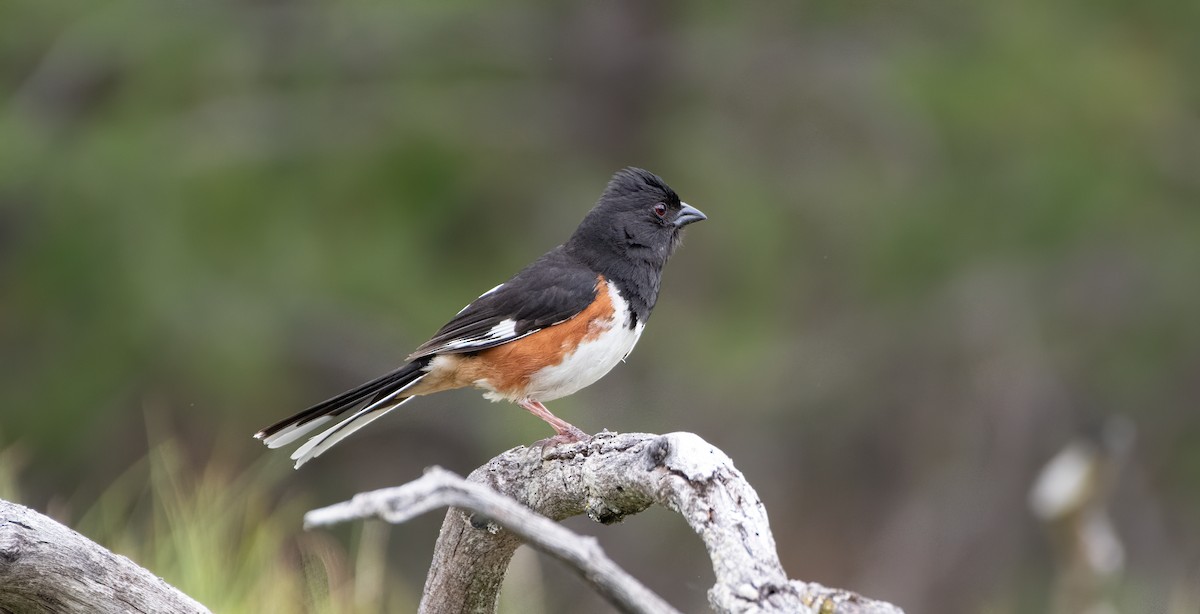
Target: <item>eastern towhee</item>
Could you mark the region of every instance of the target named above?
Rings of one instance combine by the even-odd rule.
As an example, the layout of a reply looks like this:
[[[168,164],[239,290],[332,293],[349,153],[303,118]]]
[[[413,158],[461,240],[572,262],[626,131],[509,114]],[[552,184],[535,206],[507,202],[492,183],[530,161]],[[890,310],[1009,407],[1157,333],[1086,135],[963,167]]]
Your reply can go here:
[[[582,431],[554,415],[541,403],[567,396],[597,381],[630,353],[640,336],[658,296],[663,266],[680,241],[682,228],[707,216],[681,200],[659,177],[640,168],[625,168],[614,175],[594,207],[564,244],[557,246],[509,279],[466,306],[428,341],[416,349],[399,368],[265,428],[254,435],[272,449],[286,445],[336,418],[340,420],[310,439],[291,455],[297,468],[357,430],[415,397],[467,386],[482,388],[486,399],[512,401],[550,424],[558,434],[551,441],[568,442],[587,438]]]

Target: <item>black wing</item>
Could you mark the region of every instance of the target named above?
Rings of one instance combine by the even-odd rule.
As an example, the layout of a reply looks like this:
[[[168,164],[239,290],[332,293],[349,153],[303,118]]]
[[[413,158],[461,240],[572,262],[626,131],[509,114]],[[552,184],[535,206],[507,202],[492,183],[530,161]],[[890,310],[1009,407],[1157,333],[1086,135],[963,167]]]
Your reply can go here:
[[[462,310],[430,339],[408,357],[409,361],[436,354],[474,352],[501,345],[571,318],[587,308],[596,298],[598,274],[570,256],[559,246],[541,257],[504,283],[481,296]]]

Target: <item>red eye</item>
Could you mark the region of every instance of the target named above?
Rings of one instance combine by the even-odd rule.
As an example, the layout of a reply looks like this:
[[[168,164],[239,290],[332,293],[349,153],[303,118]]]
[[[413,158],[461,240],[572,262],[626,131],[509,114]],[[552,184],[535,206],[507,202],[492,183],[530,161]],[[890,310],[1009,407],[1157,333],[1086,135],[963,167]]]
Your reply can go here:
[[[658,218],[664,218],[666,214],[667,210],[667,206],[663,203],[659,202],[653,207],[653,211]]]

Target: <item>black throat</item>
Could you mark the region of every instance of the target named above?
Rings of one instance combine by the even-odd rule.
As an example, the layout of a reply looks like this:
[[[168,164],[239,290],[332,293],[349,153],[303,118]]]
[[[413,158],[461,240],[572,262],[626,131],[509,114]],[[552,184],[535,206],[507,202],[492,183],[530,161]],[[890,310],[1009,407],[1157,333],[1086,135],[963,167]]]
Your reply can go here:
[[[585,222],[564,246],[566,252],[615,285],[623,298],[627,301],[631,313],[630,328],[646,322],[656,302],[660,288],[663,267],[674,245],[653,246],[637,244],[622,232],[614,233],[609,232],[595,233]]]

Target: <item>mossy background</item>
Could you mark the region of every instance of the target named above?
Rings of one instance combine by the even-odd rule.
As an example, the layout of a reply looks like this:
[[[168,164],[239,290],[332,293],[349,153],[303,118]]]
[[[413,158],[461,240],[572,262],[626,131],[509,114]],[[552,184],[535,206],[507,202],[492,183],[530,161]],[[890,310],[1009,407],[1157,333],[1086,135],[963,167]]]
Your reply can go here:
[[[1195,612],[1200,602],[1200,3],[1174,1],[810,2],[743,5],[625,0],[604,3],[159,0],[7,0],[0,10],[0,492],[84,530],[222,612],[403,611],[415,607],[439,520],[311,534],[299,531],[302,511],[371,488],[403,483],[434,463],[464,473],[502,450],[546,436],[545,426],[522,411],[463,391],[417,401],[297,472],[249,437],[257,428],[391,368],[458,308],[567,236],[617,167],[649,167],[708,215],[671,262],[652,324],[626,365],[552,409],[586,430],[694,431],[731,454],[770,510],[783,561],[791,576],[855,589],[927,613],[1045,611],[1056,572],[1046,534],[1026,509],[1026,493],[1040,466],[1068,442],[1115,415],[1130,420],[1137,434],[1110,508],[1128,557],[1109,591],[1122,612]],[[610,528],[571,523],[598,536],[617,560],[686,612],[702,609],[712,572],[681,521],[659,510]],[[509,612],[604,612],[607,607],[554,561],[521,555],[503,608]]]

